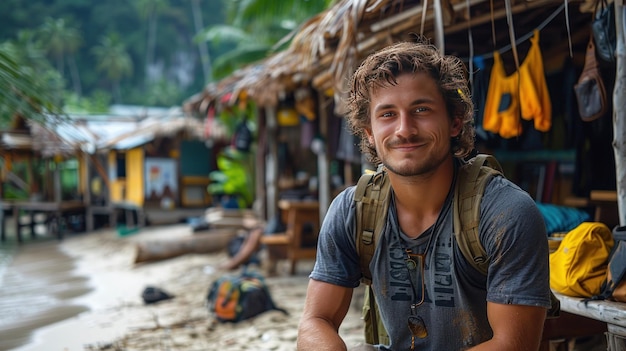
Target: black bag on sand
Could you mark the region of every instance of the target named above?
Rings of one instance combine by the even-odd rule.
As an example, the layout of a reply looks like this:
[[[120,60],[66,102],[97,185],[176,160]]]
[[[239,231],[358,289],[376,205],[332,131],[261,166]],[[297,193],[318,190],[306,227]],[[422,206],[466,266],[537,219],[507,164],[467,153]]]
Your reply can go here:
[[[145,304],[152,304],[161,301],[173,298],[174,296],[170,294],[159,288],[151,286],[147,286],[142,293],[142,298]]]

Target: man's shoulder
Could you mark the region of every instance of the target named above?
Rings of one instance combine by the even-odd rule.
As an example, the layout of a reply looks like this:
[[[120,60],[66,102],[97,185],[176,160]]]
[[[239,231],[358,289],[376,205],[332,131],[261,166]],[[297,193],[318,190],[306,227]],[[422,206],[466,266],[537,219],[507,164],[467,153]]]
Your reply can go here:
[[[353,200],[357,185],[349,185],[337,193],[337,194],[334,199],[335,200],[340,200],[344,201],[348,200],[352,201]]]
[[[505,194],[509,194],[513,195],[517,194],[523,197],[531,196],[525,191],[521,188],[515,183],[504,176],[500,175],[496,175],[489,181],[485,189],[485,194],[491,194],[493,193],[502,194],[498,196],[502,196]]]
[[[343,213],[355,204],[354,197],[356,187],[355,185],[351,185],[338,192],[332,201],[330,205],[329,212],[339,212]]]

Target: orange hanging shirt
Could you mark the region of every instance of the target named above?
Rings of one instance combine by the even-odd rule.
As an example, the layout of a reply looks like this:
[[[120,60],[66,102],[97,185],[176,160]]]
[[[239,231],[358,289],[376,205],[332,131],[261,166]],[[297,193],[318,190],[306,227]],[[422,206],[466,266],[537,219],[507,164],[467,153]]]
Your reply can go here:
[[[520,117],[526,120],[533,120],[535,129],[545,132],[551,129],[551,103],[544,72],[542,57],[539,44],[539,30],[534,30],[534,36],[530,39],[531,46],[527,55],[519,70],[511,75],[507,76],[499,52],[494,52],[494,62],[490,78],[483,119],[483,129],[498,134],[504,138],[512,138],[522,134],[522,129]]]

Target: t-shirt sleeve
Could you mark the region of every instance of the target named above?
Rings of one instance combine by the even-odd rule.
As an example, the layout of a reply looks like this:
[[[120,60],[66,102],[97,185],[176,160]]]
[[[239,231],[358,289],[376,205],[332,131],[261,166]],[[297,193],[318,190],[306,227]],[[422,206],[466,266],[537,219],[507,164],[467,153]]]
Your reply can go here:
[[[549,251],[545,224],[542,215],[530,195],[511,182],[501,177],[496,177],[489,184],[484,194],[481,204],[480,236],[491,262],[489,268],[487,280],[487,300],[496,303],[550,307],[549,266]]]
[[[331,203],[320,228],[315,265],[310,275],[311,279],[351,288],[357,287],[360,283],[361,271],[354,241],[355,214],[354,187],[350,187],[339,194]]]

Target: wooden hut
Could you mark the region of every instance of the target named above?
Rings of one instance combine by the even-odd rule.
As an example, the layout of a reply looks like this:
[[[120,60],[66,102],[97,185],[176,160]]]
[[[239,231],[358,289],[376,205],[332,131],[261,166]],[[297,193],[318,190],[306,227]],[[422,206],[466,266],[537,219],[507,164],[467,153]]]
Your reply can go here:
[[[570,1],[566,3],[557,0],[511,1],[496,2],[483,0],[458,1],[365,1],[345,0],[336,2],[332,7],[303,24],[292,34],[290,46],[284,51],[241,69],[188,100],[183,107],[187,112],[205,114],[207,107],[238,103],[241,97],[254,101],[258,107],[259,149],[266,151],[257,157],[257,192],[263,215],[271,217],[283,191],[280,180],[285,169],[277,167],[280,158],[278,141],[292,139],[291,148],[298,151],[298,158],[313,166],[313,175],[317,180],[317,195],[322,216],[336,190],[353,183],[364,165],[360,159],[353,157],[337,157],[337,140],[344,136],[340,120],[344,110],[342,93],[350,74],[367,55],[393,42],[412,39],[421,34],[430,38],[443,51],[463,58],[472,72],[470,78],[489,74],[494,52],[498,52],[503,59],[507,73],[512,74],[530,48],[529,39],[538,29],[545,72],[551,90],[561,89],[565,70],[576,77],[582,69],[585,50],[590,35],[593,1]],[[559,134],[579,121],[571,120],[576,112],[565,111],[555,93],[553,127],[548,132],[542,131],[534,137],[555,141],[539,143],[533,148],[501,146],[521,144],[521,138],[479,144],[483,151],[496,153],[508,169],[508,175],[520,183],[540,173],[559,174],[551,171],[556,168],[565,171],[563,179],[553,176],[538,182],[527,182],[526,190],[548,202],[562,203],[568,198],[589,198],[589,190],[610,186],[610,180],[589,185],[572,195],[570,189],[577,176],[570,171],[572,167],[595,169],[587,163],[576,164],[576,141],[564,140],[572,136]],[[300,108],[299,117],[309,110],[313,116],[315,137],[307,150],[302,150],[302,125],[291,127],[281,125],[279,118],[285,108]],[[593,172],[600,174],[614,174],[613,159],[604,158],[606,166]],[[480,58],[488,66],[477,68],[476,58]],[[610,146],[611,135],[601,147]],[[340,186],[332,180],[341,177]]]

